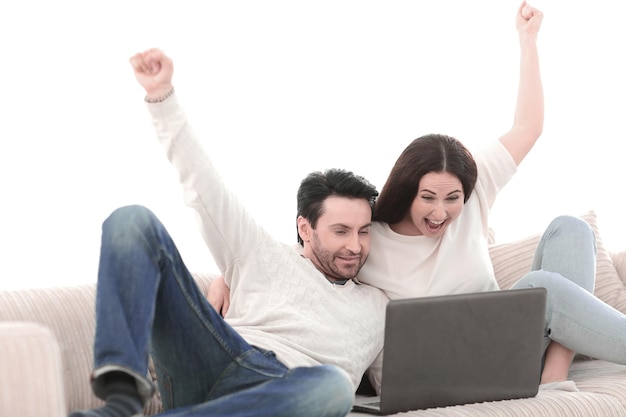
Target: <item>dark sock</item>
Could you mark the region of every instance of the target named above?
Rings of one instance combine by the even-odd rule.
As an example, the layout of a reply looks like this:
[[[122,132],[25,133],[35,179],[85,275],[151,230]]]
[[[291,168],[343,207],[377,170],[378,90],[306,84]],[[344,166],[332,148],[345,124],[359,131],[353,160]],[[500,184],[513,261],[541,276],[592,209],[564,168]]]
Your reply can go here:
[[[102,376],[103,378],[105,405],[99,408],[75,412],[69,415],[69,417],[131,417],[137,415],[142,415],[143,403],[137,389],[136,380],[131,376],[122,372],[112,372]]]

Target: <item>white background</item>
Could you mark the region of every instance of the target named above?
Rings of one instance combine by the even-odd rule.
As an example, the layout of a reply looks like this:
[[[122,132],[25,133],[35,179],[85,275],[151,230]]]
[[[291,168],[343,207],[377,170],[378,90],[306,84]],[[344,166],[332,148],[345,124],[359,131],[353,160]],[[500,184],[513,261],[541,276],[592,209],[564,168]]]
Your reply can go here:
[[[96,281],[101,222],[115,207],[141,203],[153,209],[168,227],[191,271],[217,271],[197,231],[193,212],[184,206],[175,173],[157,142],[128,58],[136,52],[159,46],[175,60],[175,86],[194,126],[225,178],[261,223],[280,239],[295,243],[295,195],[300,179],[313,170],[342,166],[365,176],[380,188],[399,153],[414,137],[433,132],[455,135],[475,151],[488,144],[511,127],[516,92],[519,54],[515,21],[518,0],[355,1],[118,1],[98,2],[61,1],[5,2],[0,6],[1,72],[0,255],[0,289],[88,283]],[[626,249],[623,209],[626,90],[624,57],[626,30],[621,3],[614,0],[580,1],[543,0],[533,4],[545,12],[539,45],[546,103],[545,132],[495,205],[490,222],[500,243],[541,231],[554,216],[596,210],[604,241],[610,249]]]

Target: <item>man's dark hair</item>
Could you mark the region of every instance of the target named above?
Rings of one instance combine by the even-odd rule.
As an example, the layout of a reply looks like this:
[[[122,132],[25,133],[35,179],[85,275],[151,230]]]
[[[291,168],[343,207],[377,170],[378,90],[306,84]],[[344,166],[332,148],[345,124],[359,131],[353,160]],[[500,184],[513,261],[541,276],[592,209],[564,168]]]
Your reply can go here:
[[[313,172],[303,179],[297,193],[297,217],[301,216],[307,219],[314,230],[318,220],[323,213],[323,204],[326,199],[331,196],[336,196],[354,199],[364,199],[368,201],[373,211],[378,193],[377,188],[363,177],[353,174],[352,172],[340,169],[328,169],[323,172],[319,171]],[[298,233],[297,237],[299,244],[304,245],[303,241]]]

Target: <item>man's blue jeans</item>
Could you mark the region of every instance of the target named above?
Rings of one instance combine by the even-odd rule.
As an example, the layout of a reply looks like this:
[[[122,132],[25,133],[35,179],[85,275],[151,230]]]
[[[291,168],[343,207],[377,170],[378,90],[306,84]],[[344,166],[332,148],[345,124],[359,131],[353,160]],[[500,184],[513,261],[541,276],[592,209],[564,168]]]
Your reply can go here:
[[[547,288],[546,324],[544,340],[544,349],[553,340],[575,352],[592,357],[617,363],[626,364],[626,316],[594,296],[596,257],[596,242],[594,234],[589,225],[581,219],[570,216],[561,216],[553,220],[544,233],[539,243],[533,260],[532,271],[518,281],[512,288],[543,287]]]
[[[142,395],[147,400],[152,393],[147,376],[149,354],[154,359],[159,389],[167,416],[345,416],[350,410],[354,396],[354,388],[344,372],[331,365],[288,369],[270,352],[250,346],[210,305],[193,280],[168,233],[152,212],[141,206],[127,206],[114,211],[103,224],[96,304],[95,366],[93,388],[97,396],[102,390],[102,374],[114,370],[122,370],[136,377]]]

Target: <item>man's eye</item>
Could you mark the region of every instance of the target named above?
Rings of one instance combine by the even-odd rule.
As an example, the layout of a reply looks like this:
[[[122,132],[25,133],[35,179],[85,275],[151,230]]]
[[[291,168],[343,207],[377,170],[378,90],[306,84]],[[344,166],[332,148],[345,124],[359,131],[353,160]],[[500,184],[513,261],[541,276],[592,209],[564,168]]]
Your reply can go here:
[[[362,235],[367,235],[369,234],[369,230],[363,230],[358,233]]]

